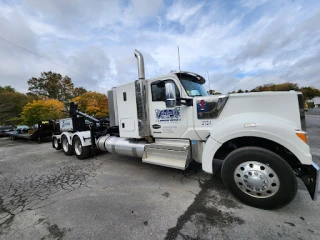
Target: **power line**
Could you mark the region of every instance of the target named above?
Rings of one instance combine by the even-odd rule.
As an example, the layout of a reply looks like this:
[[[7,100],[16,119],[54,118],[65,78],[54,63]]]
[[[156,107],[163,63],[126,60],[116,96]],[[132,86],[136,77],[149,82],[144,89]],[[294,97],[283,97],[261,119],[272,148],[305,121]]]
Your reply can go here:
[[[38,54],[31,51],[12,42],[5,39],[0,36],[0,39],[8,43],[25,51],[36,56],[45,60],[60,67],[68,70],[85,77],[88,79],[93,80],[93,79],[86,76],[76,71],[69,68],[63,66],[54,62],[47,58],[48,57],[38,55]]]

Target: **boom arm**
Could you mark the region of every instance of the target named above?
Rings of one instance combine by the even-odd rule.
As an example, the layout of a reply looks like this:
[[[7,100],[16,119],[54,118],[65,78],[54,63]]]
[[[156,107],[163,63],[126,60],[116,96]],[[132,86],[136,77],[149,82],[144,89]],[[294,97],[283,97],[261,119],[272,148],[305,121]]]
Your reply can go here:
[[[86,118],[88,118],[88,119],[93,121],[97,123],[99,122],[99,120],[89,115],[78,110],[76,110],[77,114],[78,114]]]
[[[78,114],[84,117],[89,119],[90,120],[96,122],[94,123],[98,123],[101,122],[97,119],[87,114],[82,112],[77,109],[78,105],[76,103],[72,102],[70,104],[70,108],[69,113],[72,118],[77,116]]]

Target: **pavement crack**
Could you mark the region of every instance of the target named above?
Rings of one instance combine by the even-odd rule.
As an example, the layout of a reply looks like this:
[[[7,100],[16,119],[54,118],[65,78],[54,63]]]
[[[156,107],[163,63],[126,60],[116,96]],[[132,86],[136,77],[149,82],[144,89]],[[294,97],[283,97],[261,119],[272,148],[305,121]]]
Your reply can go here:
[[[6,178],[0,182],[0,235],[4,233],[4,230],[10,226],[16,215],[25,211],[33,210],[43,208],[57,202],[54,198],[71,192],[83,187],[90,187],[89,184],[96,176],[96,171],[102,164],[96,164],[92,161],[88,161],[86,162],[82,162],[70,167],[64,167],[56,170],[47,175],[43,174],[41,175],[35,174],[31,175],[19,176],[10,180]]]

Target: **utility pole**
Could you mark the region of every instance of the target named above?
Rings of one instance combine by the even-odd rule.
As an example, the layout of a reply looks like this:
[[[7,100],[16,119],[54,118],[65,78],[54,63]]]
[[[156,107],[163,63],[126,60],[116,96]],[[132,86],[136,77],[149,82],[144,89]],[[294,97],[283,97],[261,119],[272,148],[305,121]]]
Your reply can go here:
[[[178,58],[179,68],[179,72],[181,72],[180,65],[180,56],[179,45],[178,47]]]
[[[209,95],[210,93],[210,89],[211,91],[210,87],[210,83],[209,74],[207,70],[208,81],[209,87]]]

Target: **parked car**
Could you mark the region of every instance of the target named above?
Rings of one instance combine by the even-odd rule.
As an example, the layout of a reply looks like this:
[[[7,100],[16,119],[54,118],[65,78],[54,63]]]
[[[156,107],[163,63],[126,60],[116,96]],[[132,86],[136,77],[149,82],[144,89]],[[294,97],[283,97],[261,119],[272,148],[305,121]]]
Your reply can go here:
[[[17,134],[24,133],[28,133],[29,128],[30,130],[29,126],[25,125],[20,125],[16,127],[15,131]]]
[[[9,137],[11,140],[15,140],[16,138],[15,136],[18,134],[28,133],[29,128],[30,130],[29,126],[25,125],[20,125],[16,127],[12,132]]]
[[[10,131],[14,131],[16,129],[11,125],[7,125],[9,126],[0,126],[0,137],[2,137],[6,136],[6,133]]]

